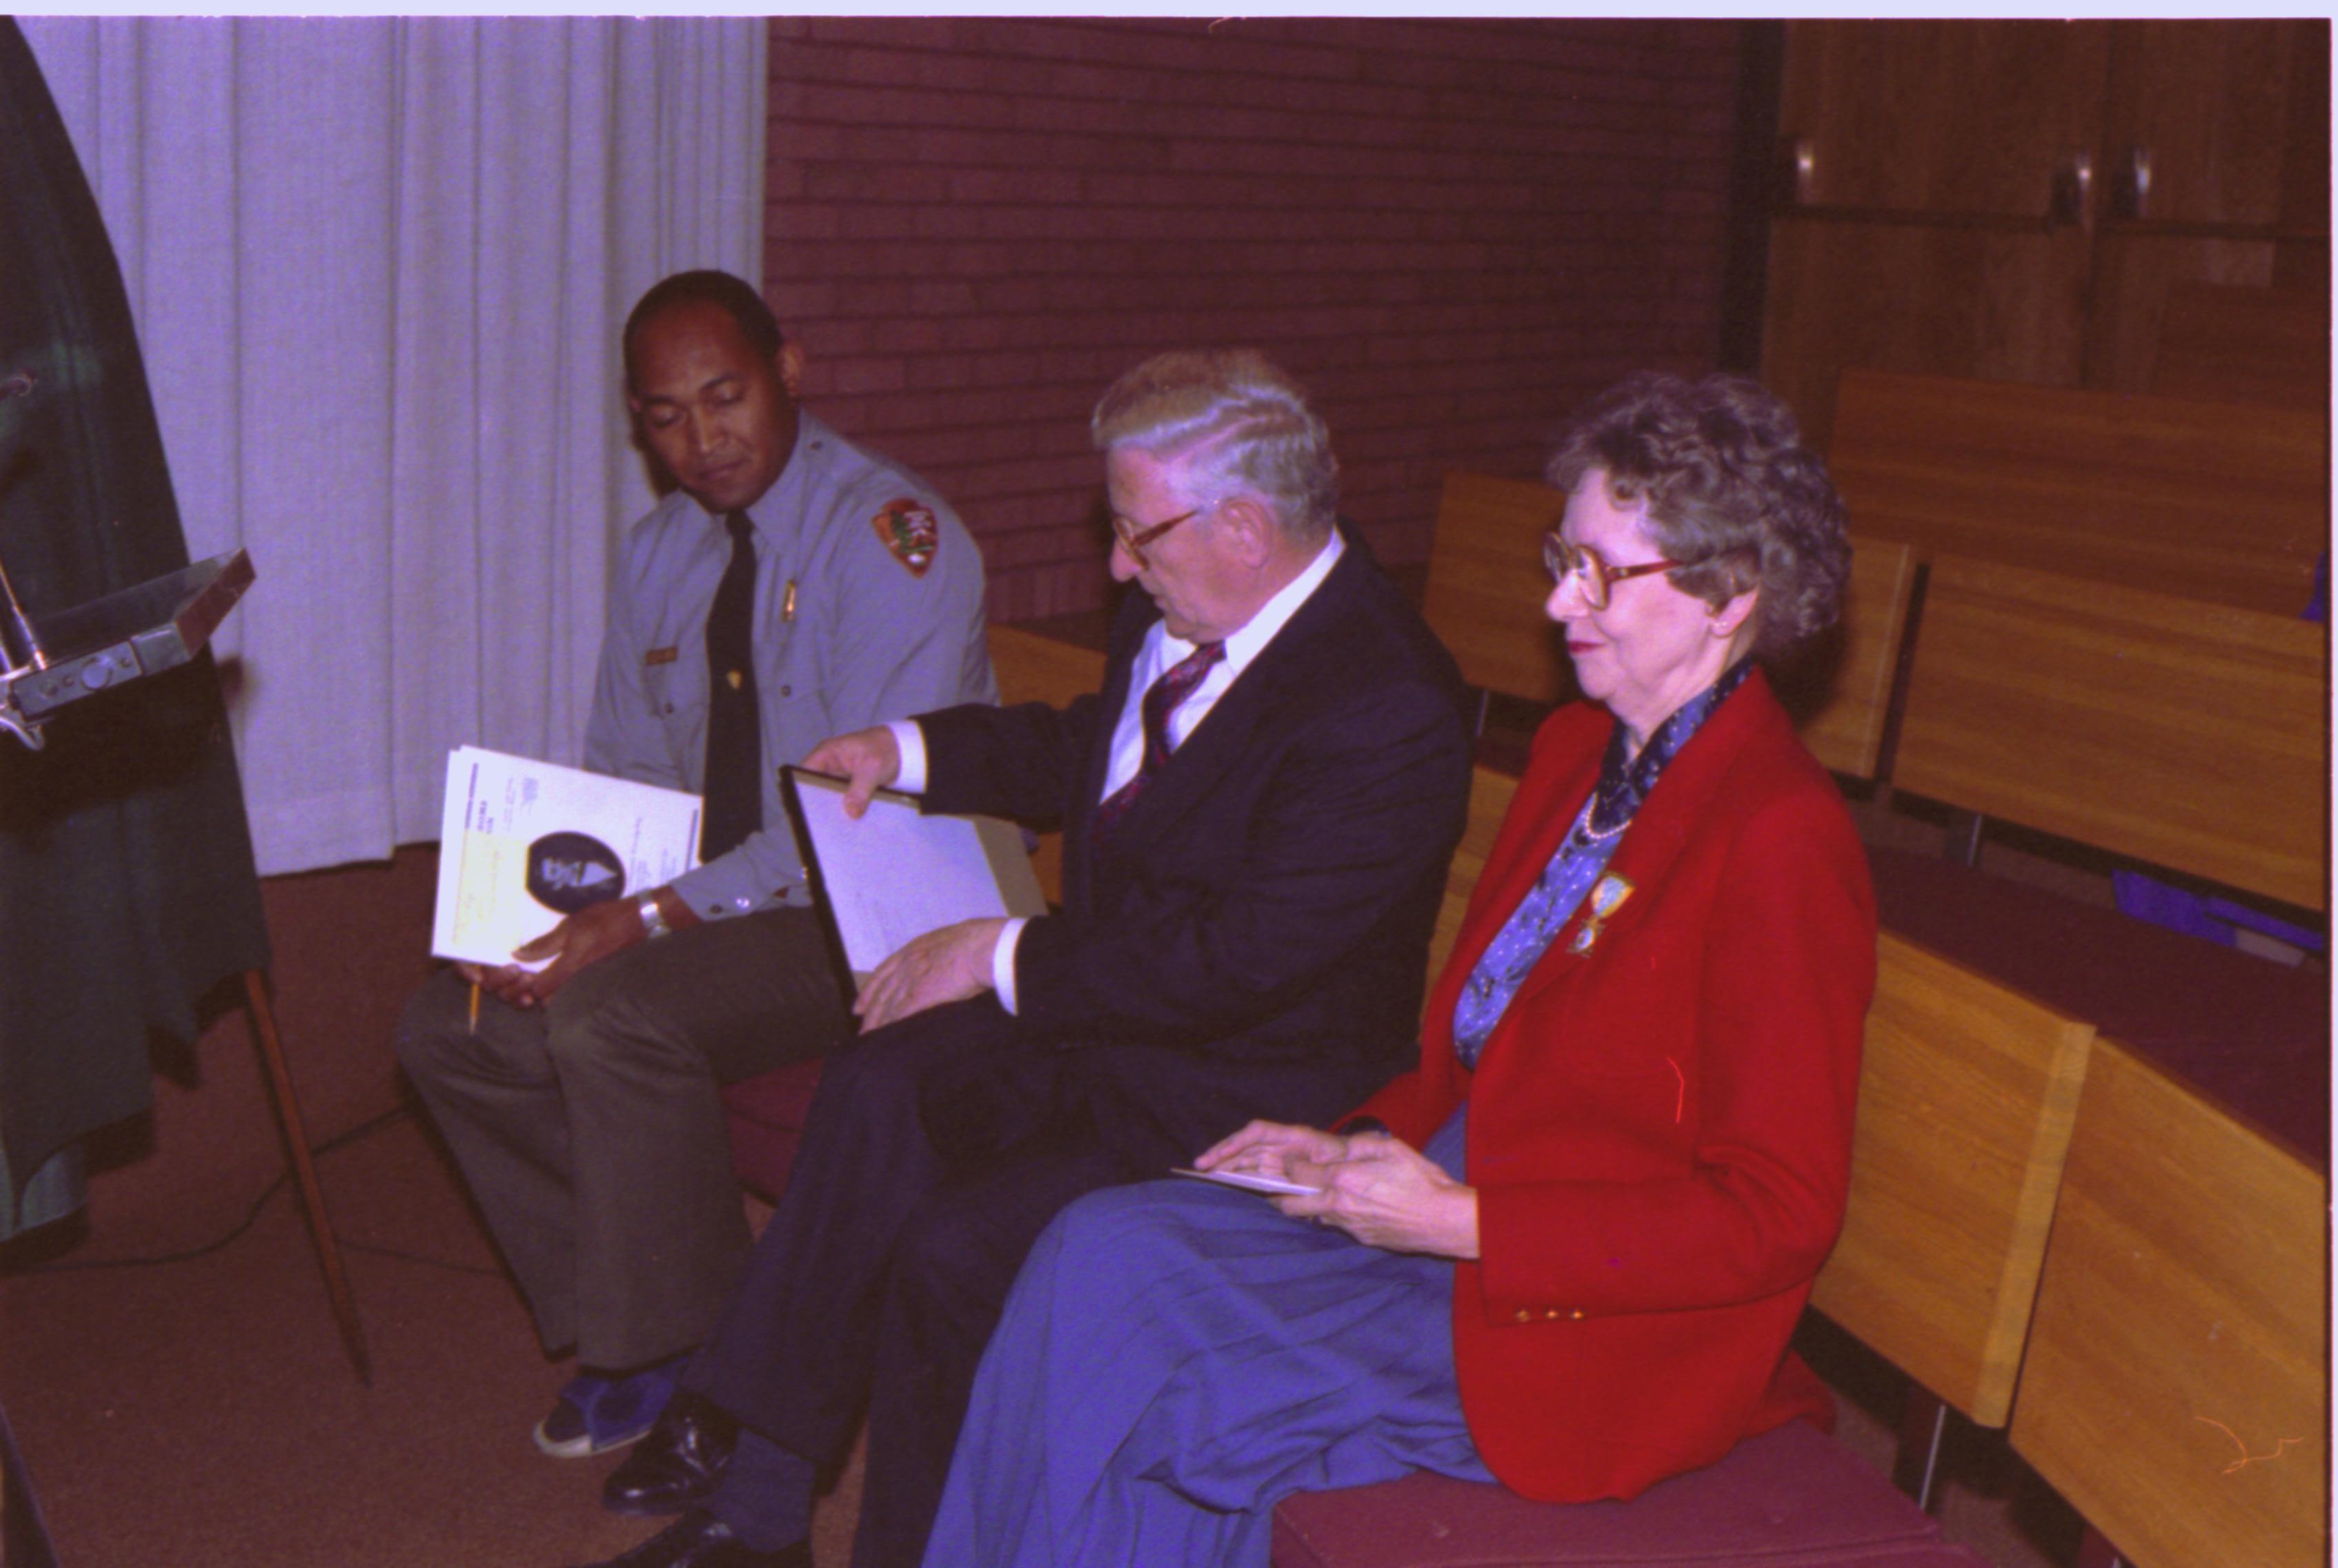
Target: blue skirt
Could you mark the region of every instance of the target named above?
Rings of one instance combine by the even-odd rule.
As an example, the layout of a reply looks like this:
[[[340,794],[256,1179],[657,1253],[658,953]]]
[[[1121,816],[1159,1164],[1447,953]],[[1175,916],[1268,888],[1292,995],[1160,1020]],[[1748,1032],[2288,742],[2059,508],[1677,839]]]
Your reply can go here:
[[[1091,1193],[1066,1210],[1041,1238],[1022,1269],[982,1365],[925,1562],[928,1568],[1076,1568],[1092,1563],[1169,1568],[1268,1563],[1272,1504],[1288,1493],[1370,1485],[1420,1468],[1489,1482],[1459,1407],[1450,1334],[1452,1261],[1370,1248],[1336,1230],[1283,1217],[1261,1197],[1186,1179]],[[1464,1118],[1458,1112],[1424,1152],[1451,1174],[1459,1171]]]

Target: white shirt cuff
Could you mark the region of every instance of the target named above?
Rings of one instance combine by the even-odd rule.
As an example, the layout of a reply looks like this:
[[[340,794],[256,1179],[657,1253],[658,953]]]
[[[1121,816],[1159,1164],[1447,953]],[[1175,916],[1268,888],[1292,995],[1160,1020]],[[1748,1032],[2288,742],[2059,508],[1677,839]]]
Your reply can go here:
[[[1013,917],[1008,919],[1001,930],[992,956],[992,982],[1001,1005],[1011,1015],[1018,1012],[1015,983],[1015,956],[1020,934],[1030,917]]]
[[[899,770],[890,788],[906,794],[923,794],[927,782],[927,756],[920,729],[914,720],[888,721],[886,727],[893,733],[900,756]]]

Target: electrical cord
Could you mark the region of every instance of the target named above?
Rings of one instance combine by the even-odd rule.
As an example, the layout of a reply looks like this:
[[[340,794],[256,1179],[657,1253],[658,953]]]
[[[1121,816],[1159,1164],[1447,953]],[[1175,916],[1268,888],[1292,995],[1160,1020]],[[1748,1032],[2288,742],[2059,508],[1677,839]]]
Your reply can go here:
[[[31,1278],[50,1274],[157,1267],[194,1260],[224,1250],[250,1230],[271,1199],[287,1188],[292,1177],[289,1171],[277,1176],[253,1200],[241,1220],[223,1235],[196,1247],[172,1253],[75,1261],[64,1260],[25,1268],[14,1277]],[[501,1269],[429,1257],[350,1240],[335,1231],[335,1238],[345,1250],[364,1252],[450,1271],[501,1279]],[[312,1154],[322,1156],[367,1138],[412,1113],[402,1105],[383,1112],[313,1148]]]

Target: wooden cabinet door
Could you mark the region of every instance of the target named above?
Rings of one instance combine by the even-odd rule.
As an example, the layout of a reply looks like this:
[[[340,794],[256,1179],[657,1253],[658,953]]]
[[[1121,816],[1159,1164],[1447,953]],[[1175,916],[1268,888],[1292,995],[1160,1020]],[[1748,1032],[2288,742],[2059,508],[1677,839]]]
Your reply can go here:
[[[2328,22],[2295,19],[2247,22],[1808,21],[1788,24],[1780,97],[1780,180],[1770,234],[1762,373],[1825,446],[1840,371],[1851,366],[1925,374],[2141,390],[2148,386],[2169,288],[2186,281],[2328,289]]]
[[[2328,186],[2328,23],[2318,19],[2245,21],[2138,21],[2117,24],[2113,41],[2103,137],[2108,224],[2215,225],[2269,230],[2288,227],[2325,230]]]
[[[2109,24],[2023,21],[1805,21],[1788,24],[1780,123],[1783,141],[1806,150],[1811,166],[1797,192],[1803,208],[1907,216],[1983,215],[2038,220],[2047,215],[2055,168],[2068,153],[2091,148],[2101,119],[2110,41]]]
[[[2088,385],[2137,392],[2152,387],[2170,290],[2192,282],[2326,291],[2328,274],[2329,121],[2328,22],[2294,20],[2126,22],[2115,29],[2102,145],[2102,202],[2083,381]]]
[[[2091,262],[2075,191],[2066,191],[2058,212],[2056,178],[2090,151],[2102,118],[2111,35],[2105,22],[1804,22],[1789,24],[1781,99],[1782,184],[1794,194],[1771,225],[1763,377],[1800,412],[1809,436],[1822,447],[1831,430],[1836,383],[1844,366],[2055,383],[2076,382],[2084,364],[2084,301]]]

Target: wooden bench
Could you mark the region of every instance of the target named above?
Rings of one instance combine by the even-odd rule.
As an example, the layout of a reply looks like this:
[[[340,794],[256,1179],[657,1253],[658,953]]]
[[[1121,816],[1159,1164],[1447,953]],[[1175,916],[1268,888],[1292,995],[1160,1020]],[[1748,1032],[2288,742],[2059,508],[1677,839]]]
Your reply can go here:
[[[2323,629],[2294,619],[1945,556],[1930,566],[1892,769],[1894,787],[1976,814],[1962,865],[1881,849],[1871,854],[1884,924],[2098,1026],[2102,1042],[2261,1117],[2316,1160],[2327,1161],[2329,1023],[2325,978],[1970,870],[1984,818],[2012,823],[2316,911],[2325,909],[2327,740]]]
[[[2303,612],[2329,534],[2327,441],[2322,410],[2230,404],[1851,369],[1841,379],[1829,466],[1860,535],[1907,542],[1922,561],[1948,554],[2289,616]]]
[[[1102,689],[1105,660],[1100,651],[1066,642],[1011,625],[993,624],[988,630],[989,649],[1002,706],[1036,701],[1059,708]],[[1062,903],[1062,847],[1060,831],[1039,835],[1034,852],[1034,870],[1051,906]]]
[[[2209,1563],[2295,1568],[2328,1563],[2327,1181],[2303,1159],[2131,1054],[2106,1043],[2091,1063],[2065,1172],[2011,1429],[2011,1446],[2137,1568],[2190,1568]]]
[[[1483,871],[1491,846],[1515,795],[1518,780],[1510,775],[1481,764],[1474,767],[1467,817],[1463,833],[1449,867],[1444,893],[1429,946],[1428,976],[1431,985],[1441,970],[1459,931],[1475,884]]]
[[[1899,790],[2315,912],[2326,906],[2328,745],[2323,628],[2281,616],[2210,606],[1989,564],[1944,558],[1933,564],[1915,640],[1892,778]],[[1930,857],[1875,848],[1870,853],[1884,925],[2077,1016],[2269,1126],[2317,1159],[2326,1155],[2329,1014],[2324,978]]]
[[[1541,567],[1541,539],[1561,519],[1567,496],[1544,484],[1454,470],[1445,475],[1432,542],[1423,616],[1454,656],[1465,681],[1475,689],[1554,706],[1579,694],[1562,644],[1542,610],[1548,584]]]
[[[1435,528],[1423,615],[1454,655],[1466,682],[1483,691],[1549,707],[1579,695],[1562,643],[1543,609],[1547,588],[1539,570],[1541,536],[1560,521],[1566,496],[1545,485],[1456,470],[1447,473]],[[1805,741],[1827,768],[1843,776],[1871,779],[1879,766],[1893,675],[1914,577],[1912,551],[1902,544],[1861,538],[1853,541],[1853,564],[1841,628],[1792,668],[1776,672],[1781,697],[1796,717]]]
[[[1887,936],[1880,945],[1877,997],[1867,1024],[1850,1200],[1842,1235],[1815,1286],[1812,1305],[1956,1408],[1985,1425],[2005,1421],[2093,1031],[1912,945]],[[1380,1486],[1294,1495],[1277,1508],[1273,1560],[1279,1568],[1458,1568],[1744,1563],[1860,1564],[1979,1562],[1940,1540],[1938,1523],[1847,1450],[1801,1422],[1744,1442],[1719,1464],[1663,1483],[1628,1503],[1536,1504],[1498,1487],[1422,1474]]]
[[[1852,1188],[1844,1231],[1814,1285],[1812,1305],[1978,1425],[2001,1427],[2009,1415],[2033,1298],[2095,1029],[1888,932],[1879,939],[1879,985],[1866,1029],[1854,1141]]]
[[[2243,611],[1978,561],[1940,559],[1930,566],[1891,778],[1896,788],[2313,910],[2326,907],[2328,759],[2325,628],[2288,616]]]
[[[1820,639],[1812,650],[1772,674],[1781,701],[1795,717],[1803,740],[1822,765],[1843,779],[1875,779],[1881,775],[1896,668],[1906,630],[1917,566],[1912,547],[1894,541],[1853,537],[1851,575],[1838,627]]]

